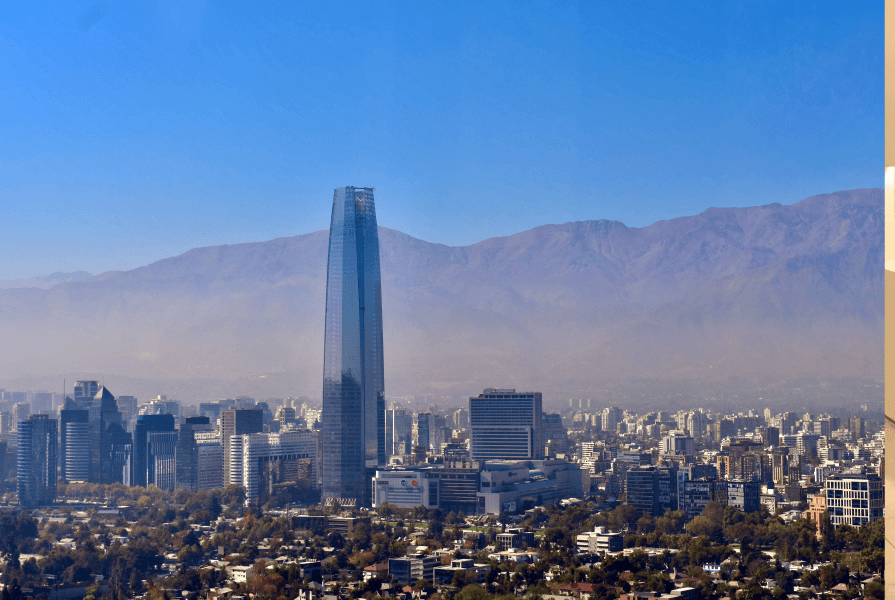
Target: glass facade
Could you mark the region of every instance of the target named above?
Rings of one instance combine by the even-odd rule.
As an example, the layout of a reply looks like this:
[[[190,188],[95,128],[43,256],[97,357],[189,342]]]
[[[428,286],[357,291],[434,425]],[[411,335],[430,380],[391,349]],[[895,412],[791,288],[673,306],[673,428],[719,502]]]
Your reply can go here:
[[[30,508],[54,503],[56,499],[57,483],[57,421],[45,415],[32,415],[18,423],[17,490],[20,506]]]
[[[154,478],[154,464],[150,455],[149,435],[154,432],[175,432],[175,416],[168,414],[159,414],[157,415],[141,415],[137,417],[133,435],[132,471],[132,485],[145,487],[150,483],[158,485]]]
[[[348,187],[336,188],[334,194],[328,254],[324,360],[322,441],[322,492],[324,498],[352,498],[367,506],[372,498],[371,476],[375,467],[386,462],[383,342],[379,241],[372,188]]]

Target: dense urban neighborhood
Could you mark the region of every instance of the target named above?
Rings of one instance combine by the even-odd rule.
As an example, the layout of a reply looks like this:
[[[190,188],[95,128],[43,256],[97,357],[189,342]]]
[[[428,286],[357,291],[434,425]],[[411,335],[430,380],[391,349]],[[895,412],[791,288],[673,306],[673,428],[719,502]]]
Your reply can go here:
[[[3,598],[274,598],[320,600],[360,598],[485,598],[493,596],[572,597],[587,600],[810,598],[833,594],[845,598],[882,597],[883,533],[883,436],[880,424],[857,417],[750,411],[724,415],[701,409],[636,414],[613,407],[592,409],[587,400],[573,400],[560,412],[544,412],[540,393],[488,388],[461,407],[416,406],[395,398],[385,412],[386,463],[369,472],[369,495],[357,499],[321,495],[321,410],[306,398],[259,401],[243,398],[184,405],[161,396],[147,403],[113,395],[98,382],[79,381],[72,398],[0,392],[0,422],[6,508],[0,506]]]
[[[883,520],[857,527],[833,527],[826,517],[818,524],[803,517],[792,519],[771,515],[764,507],[750,514],[711,502],[692,520],[681,511],[669,511],[656,519],[630,505],[575,499],[532,509],[511,517],[473,517],[422,508],[408,509],[383,505],[374,510],[329,508],[266,510],[244,507],[244,491],[235,486],[213,491],[168,493],[157,488],[73,484],[59,487],[65,502],[31,512],[9,509],[0,518],[3,547],[5,593],[51,598],[54,590],[68,589],[87,598],[255,598],[259,599],[410,598],[571,597],[589,599],[705,598],[813,598],[832,593],[844,598],[882,597]]]

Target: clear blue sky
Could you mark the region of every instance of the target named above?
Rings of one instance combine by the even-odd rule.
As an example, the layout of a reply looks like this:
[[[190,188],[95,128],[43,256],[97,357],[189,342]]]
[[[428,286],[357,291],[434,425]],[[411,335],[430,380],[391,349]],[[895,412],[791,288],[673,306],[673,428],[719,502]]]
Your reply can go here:
[[[344,185],[375,186],[379,223],[436,243],[466,244],[548,223],[607,218],[638,226],[719,206],[791,203],[818,193],[883,185],[883,2],[701,2],[363,2],[334,8],[323,2],[256,3],[123,0],[111,2],[19,2],[3,6],[0,25],[0,279],[46,274],[55,271],[128,269],[202,245],[264,240],[328,228],[333,187]]]

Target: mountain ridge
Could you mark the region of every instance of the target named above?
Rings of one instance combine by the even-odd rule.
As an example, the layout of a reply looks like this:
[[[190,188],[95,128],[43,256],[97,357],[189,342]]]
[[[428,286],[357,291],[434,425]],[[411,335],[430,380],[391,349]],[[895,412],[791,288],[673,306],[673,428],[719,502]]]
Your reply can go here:
[[[392,229],[380,228],[388,393],[472,393],[499,378],[520,389],[565,390],[575,380],[581,392],[632,377],[671,378],[684,371],[713,378],[803,376],[840,371],[842,376],[870,378],[882,375],[882,190],[873,188],[818,195],[786,206],[778,203],[738,208],[715,208],[637,228],[606,219],[549,224],[463,246],[429,243]],[[18,341],[0,350],[0,377],[96,370],[160,379],[280,373],[292,381],[290,394],[320,395],[327,230],[272,240],[196,248],[128,271],[106,273],[45,288],[0,289],[0,337]]]

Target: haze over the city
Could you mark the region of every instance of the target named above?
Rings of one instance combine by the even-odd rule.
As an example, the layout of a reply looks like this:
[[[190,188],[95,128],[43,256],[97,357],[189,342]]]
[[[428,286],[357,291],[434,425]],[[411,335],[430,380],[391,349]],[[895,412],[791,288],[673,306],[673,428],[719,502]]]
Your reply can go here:
[[[545,391],[548,405],[579,396],[612,403],[625,396],[632,405],[648,406],[671,399],[684,405],[709,395],[731,398],[748,387],[756,400],[836,407],[844,397],[877,406],[882,372],[882,190],[870,189],[818,196],[794,204],[711,210],[637,229],[606,220],[551,225],[458,248],[434,244],[385,228],[381,230],[387,395],[464,396],[493,384]],[[108,273],[79,281],[0,290],[0,335],[11,342],[1,349],[5,385],[56,390],[64,377],[104,376],[115,389],[145,396],[168,392],[186,400],[239,394],[320,397],[327,230],[315,233],[248,244],[201,248],[130,271]]]

